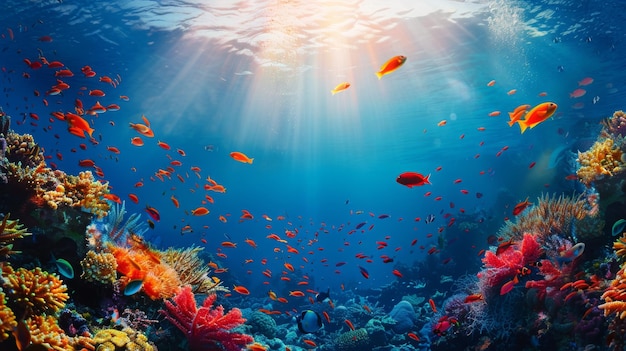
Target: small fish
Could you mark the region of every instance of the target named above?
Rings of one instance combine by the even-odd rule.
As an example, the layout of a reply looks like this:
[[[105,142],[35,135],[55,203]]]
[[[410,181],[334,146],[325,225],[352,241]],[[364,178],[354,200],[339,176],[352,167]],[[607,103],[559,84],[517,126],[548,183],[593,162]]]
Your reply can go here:
[[[399,68],[405,63],[407,58],[405,56],[399,55],[400,56],[395,56],[390,59],[382,65],[380,69],[376,74],[379,80],[383,77],[383,76],[393,72]]]
[[[529,206],[533,204],[528,201],[528,196],[524,201],[517,204],[515,206],[512,213],[515,216],[519,215],[522,212]]]
[[[430,175],[426,176],[419,173],[413,172],[406,172],[399,175],[396,180],[398,183],[406,186],[410,188],[417,186],[422,186],[426,184],[433,184],[429,181]]]
[[[339,84],[332,90],[331,91],[332,95],[334,95],[349,88],[351,86],[350,83],[346,82],[344,82]]]
[[[538,105],[534,107],[525,115],[523,120],[519,120],[515,121],[519,124],[522,135],[527,128],[533,128],[537,125],[551,117],[555,112],[558,106],[552,102],[545,102]]]
[[[126,286],[123,292],[125,296],[130,296],[140,291],[143,285],[143,280],[139,279],[135,279],[137,280],[131,280]]]
[[[55,261],[58,271],[59,269],[59,274],[69,279],[73,279],[74,277],[74,270],[72,266],[67,260],[60,258]]]
[[[244,153],[238,152],[231,152],[230,155],[230,157],[237,161],[244,163],[252,164],[254,159],[255,158],[250,158],[246,155]]]

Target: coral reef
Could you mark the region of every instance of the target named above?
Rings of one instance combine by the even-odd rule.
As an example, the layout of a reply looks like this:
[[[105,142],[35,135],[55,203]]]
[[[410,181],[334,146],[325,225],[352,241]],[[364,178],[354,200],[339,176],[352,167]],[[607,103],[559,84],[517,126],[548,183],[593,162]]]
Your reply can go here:
[[[56,274],[44,271],[39,267],[29,270],[21,267],[15,270],[8,264],[4,264],[2,268],[3,285],[10,301],[14,303],[32,314],[51,313],[57,312],[64,308],[66,300],[69,298],[66,285],[62,282]]]
[[[25,228],[20,224],[18,220],[9,220],[9,213],[3,217],[2,223],[0,223],[0,257],[8,257],[9,255],[19,253],[18,251],[13,251],[13,247],[12,242],[16,239],[21,239],[25,236],[32,235],[27,232]]]
[[[78,176],[69,175],[59,170],[53,170],[47,167],[44,161],[34,167],[28,166],[24,167],[20,164],[10,163],[7,168],[7,178],[10,185],[23,188],[26,193],[35,193],[31,196],[30,201],[40,207],[46,206],[51,209],[55,210],[62,206],[78,208],[100,217],[106,216],[109,209],[109,202],[102,196],[109,193],[108,183],[102,183],[94,179],[93,174],[89,171],[80,172]]]
[[[622,148],[624,144],[621,138],[616,140],[608,137],[597,140],[590,149],[584,152],[578,152],[577,162],[580,164],[577,174],[581,182],[587,186],[589,186],[594,182],[608,176],[613,176],[624,171],[626,159]]]
[[[171,301],[165,300],[165,310],[160,311],[167,319],[186,335],[189,345],[189,349],[193,351],[202,350],[214,350],[239,351],[244,345],[254,342],[253,338],[249,335],[233,332],[232,329],[244,323],[240,310],[236,308],[231,309],[228,313],[224,314],[224,308],[220,305],[216,307],[213,306],[217,297],[214,293],[208,296],[200,307],[196,306],[195,298],[190,286],[185,286]]]
[[[614,112],[611,118],[608,118],[603,121],[603,130],[601,135],[616,136],[622,136],[622,137],[626,136],[626,115],[623,111],[619,110]]]
[[[246,324],[250,326],[253,333],[256,334],[261,334],[270,339],[276,338],[276,321],[271,317],[264,313],[256,311],[251,314],[246,323]]]
[[[209,267],[196,255],[204,248],[192,246],[184,249],[176,249],[170,248],[162,253],[162,260],[177,272],[182,285],[191,285],[193,293],[211,294],[219,291],[228,292],[229,290],[221,285],[221,281],[212,279],[209,275],[210,271]]]
[[[559,234],[565,237],[571,237],[573,226],[576,220],[583,220],[587,215],[584,199],[570,197],[561,195],[560,197],[546,195],[542,195],[538,200],[536,205],[519,215],[516,221],[507,221],[505,225],[499,230],[498,236],[506,240],[512,238],[517,239],[521,238],[524,233],[532,233],[540,237],[540,242],[543,242],[544,238],[552,234]]]
[[[145,335],[130,328],[124,328],[123,330],[111,329],[105,329],[98,331],[93,338],[93,342],[96,346],[98,351],[152,351],[157,349],[150,343]]]
[[[539,244],[535,235],[525,233],[521,242],[514,242],[501,252],[486,251],[483,260],[485,268],[478,274],[479,278],[482,283],[481,285],[487,288],[485,296],[491,292],[491,288],[499,286],[507,280],[513,279],[520,271],[524,267],[538,260],[543,252]]]
[[[95,350],[90,338],[85,336],[80,336],[72,338],[68,337],[58,325],[57,320],[54,316],[32,316],[25,321],[28,328],[31,343],[35,345],[41,345],[53,350],[64,351],[73,351],[77,349],[90,350]]]
[[[1,342],[9,337],[9,333],[13,331],[17,325],[14,313],[6,304],[6,297],[1,288],[0,291],[0,342]]]
[[[112,284],[117,278],[117,262],[113,254],[106,252],[97,253],[93,250],[89,250],[84,259],[80,262],[83,272],[81,278],[92,282],[96,282],[104,284]]]
[[[370,343],[369,336],[365,328],[358,328],[360,329],[351,330],[340,335],[334,340],[334,344],[337,351],[358,351],[368,349]]]
[[[143,284],[142,288],[143,292],[153,300],[169,298],[175,295],[180,288],[181,283],[177,273],[174,269],[162,261],[161,253],[159,251],[143,246],[132,249],[110,245],[109,249],[116,260],[117,264],[117,271],[124,276],[123,282],[127,283],[133,280],[142,280]]]
[[[26,167],[34,168],[44,162],[44,157],[41,149],[37,143],[34,140],[33,136],[29,134],[18,134],[10,130],[6,135],[6,142],[7,148],[5,156],[9,162],[21,166],[19,167],[28,168]]]

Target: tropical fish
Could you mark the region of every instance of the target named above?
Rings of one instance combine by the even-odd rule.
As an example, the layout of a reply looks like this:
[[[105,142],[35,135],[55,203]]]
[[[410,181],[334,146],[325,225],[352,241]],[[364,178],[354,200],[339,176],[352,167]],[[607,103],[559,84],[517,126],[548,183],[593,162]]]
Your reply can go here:
[[[58,270],[59,270],[59,274],[69,279],[73,279],[74,277],[74,270],[72,266],[67,260],[60,258],[55,260],[56,265]]]
[[[519,124],[522,134],[528,128],[533,128],[537,125],[551,117],[554,113],[558,107],[556,103],[550,102],[546,102],[538,105],[531,109],[525,116],[523,120],[518,120],[517,123]]]
[[[525,210],[528,206],[532,205],[533,204],[528,201],[528,197],[523,201],[515,205],[515,206],[512,212],[513,215],[516,216],[518,215]]]
[[[406,61],[407,57],[400,55],[399,56],[395,56],[390,59],[382,65],[380,69],[376,74],[380,80],[383,76],[393,72],[403,65]]]
[[[318,292],[315,296],[315,300],[318,302],[322,302],[328,299],[330,299],[330,294],[329,296],[330,290],[330,288],[328,288],[327,292]]]
[[[410,188],[417,186],[422,186],[426,184],[431,184],[429,180],[430,174],[427,177],[419,173],[413,172],[406,172],[399,175],[396,180],[398,183],[406,186]]]
[[[126,286],[123,292],[125,296],[130,296],[140,291],[143,285],[143,280],[139,279],[135,279],[137,280],[131,280]]]
[[[252,164],[253,162],[254,158],[250,158],[246,155],[244,153],[238,152],[231,152],[230,155],[234,160],[244,163],[247,163]]]
[[[349,88],[350,87],[350,83],[346,82],[344,82],[339,84],[332,90],[331,91],[332,95],[334,95]]]
[[[613,224],[612,229],[612,236],[616,236],[623,233],[624,229],[626,226],[626,220],[622,219],[619,219]]]
[[[317,312],[310,310],[306,310],[296,317],[297,326],[299,331],[306,334],[309,333],[314,333],[320,330],[323,325],[321,317]]]

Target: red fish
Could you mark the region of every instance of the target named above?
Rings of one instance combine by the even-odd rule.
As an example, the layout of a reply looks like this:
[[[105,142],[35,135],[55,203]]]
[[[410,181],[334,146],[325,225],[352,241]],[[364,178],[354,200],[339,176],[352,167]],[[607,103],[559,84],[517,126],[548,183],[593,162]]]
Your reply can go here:
[[[517,204],[516,205],[513,210],[513,215],[516,216],[526,209],[528,206],[532,204],[528,200],[528,196],[524,201]]]
[[[398,183],[406,186],[410,188],[417,186],[422,186],[426,184],[431,184],[429,180],[430,174],[427,177],[419,173],[413,172],[406,172],[399,175],[396,180]]]

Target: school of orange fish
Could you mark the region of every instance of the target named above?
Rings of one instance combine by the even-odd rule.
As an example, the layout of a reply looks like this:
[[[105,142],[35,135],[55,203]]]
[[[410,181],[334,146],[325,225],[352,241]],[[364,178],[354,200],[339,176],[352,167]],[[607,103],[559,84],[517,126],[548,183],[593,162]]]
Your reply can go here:
[[[67,67],[54,53],[54,38],[45,34],[38,38],[42,48],[35,52],[22,52],[17,44],[21,40],[33,40],[29,31],[17,35],[9,28],[2,33],[1,38],[11,51],[23,56],[23,67],[2,67],[3,79],[10,84],[12,79],[22,79],[26,82],[52,80],[50,86],[32,86],[32,95],[36,98],[15,109],[23,116],[17,122],[17,130],[52,132],[60,144],[45,147],[45,154],[50,166],[55,169],[67,152],[76,153],[87,150],[102,151],[102,144],[108,155],[80,160],[78,166],[91,170],[104,182],[106,178],[104,169],[116,169],[116,158],[136,156],[141,148],[149,144],[157,145],[164,152],[163,167],[155,167],[149,177],[138,177],[134,184],[136,192],[124,194],[114,192],[106,198],[119,204],[126,198],[146,210],[152,228],[161,220],[160,211],[171,209],[147,204],[142,198],[140,189],[150,182],[171,183],[169,198],[173,207],[184,212],[179,230],[181,235],[197,235],[197,241],[204,245],[210,244],[205,234],[214,221],[227,222],[235,215],[224,213],[209,218],[201,229],[186,223],[188,216],[207,216],[219,201],[214,196],[226,193],[227,187],[202,170],[202,165],[185,163],[185,151],[158,138],[148,116],[141,115],[123,123],[117,114],[131,98],[123,92],[123,80],[119,73],[98,74],[98,68],[86,64],[81,67]],[[284,303],[289,299],[308,298],[313,304],[314,289],[308,288],[310,276],[299,274],[307,265],[314,263],[315,252],[323,253],[326,248],[316,245],[319,236],[331,232],[346,234],[341,245],[349,246],[356,243],[347,238],[356,233],[364,233],[374,230],[376,221],[391,218],[390,214],[380,214],[359,210],[351,210],[350,214],[357,218],[369,216],[369,218],[332,226],[321,222],[313,234],[284,215],[254,214],[242,208],[239,222],[254,220],[265,223],[266,237],[246,238],[244,243],[254,249],[260,246],[256,241],[267,240],[273,248],[273,254],[285,262],[279,274],[265,267],[271,257],[261,258],[260,265],[250,269],[249,273],[261,273],[268,284],[277,276],[283,281],[295,281],[303,290],[291,290],[288,296],[278,296],[270,289],[267,294],[273,300]],[[449,212],[443,215],[446,222],[425,235],[426,241],[416,236],[406,240],[406,244],[390,247],[390,234],[376,242],[376,250],[382,253],[379,259],[384,263],[391,263],[395,252],[415,246],[431,255],[440,253],[433,234],[440,233],[455,224],[454,210],[462,215],[466,211],[450,201]],[[508,126],[518,124],[521,133],[536,127],[553,116],[558,107],[556,103],[548,101],[537,105],[523,104],[510,107]],[[423,170],[414,170],[398,175],[396,182],[410,188],[430,185],[430,173],[442,171],[440,166],[430,172]],[[107,134],[116,132],[117,128],[131,128],[137,133],[128,141],[132,147],[107,144]],[[384,63],[376,75],[380,79],[401,68],[408,58],[404,56],[395,56]],[[238,242],[230,240],[221,241],[215,254],[222,259],[227,260],[227,250],[239,248]],[[232,151],[229,156],[235,161],[253,166],[254,158],[241,151]],[[593,78],[584,78],[570,95],[573,100],[586,94],[583,87],[593,83]],[[326,257],[315,260],[321,265],[334,267],[338,275],[347,261],[332,262]],[[510,204],[509,216],[516,216],[531,204],[527,199],[516,204]],[[178,191],[191,192],[199,197],[196,203],[180,203]],[[452,183],[462,195],[475,194],[478,199],[483,195],[462,187],[463,180],[459,178]],[[331,90],[332,95],[343,94],[353,85],[349,82],[342,82]],[[355,257],[366,263],[374,262],[375,253],[361,252]],[[446,196],[427,189],[423,195],[439,202]],[[233,289],[237,294],[247,295],[251,292],[245,285],[234,285]],[[209,262],[215,274],[226,272],[227,268],[214,262]],[[370,279],[368,269],[359,265],[359,271],[364,279]],[[389,269],[389,273],[401,280],[403,273],[397,269]],[[501,116],[501,110],[495,110],[485,117],[494,118]],[[510,147],[504,146],[494,156],[500,157]],[[449,122],[445,119],[435,124],[444,128]],[[445,265],[454,258],[443,257],[440,262]],[[488,87],[496,86],[496,80],[484,83]],[[414,217],[411,222],[426,222],[420,217]],[[69,101],[73,101],[73,110],[65,109]],[[286,312],[263,310],[267,314],[277,314]],[[475,247],[479,256],[485,251],[481,247]],[[309,346],[316,347],[312,340],[304,340]],[[488,127],[479,127],[476,132],[483,132]],[[354,329],[352,323],[346,319],[345,324]],[[431,298],[430,305],[436,311],[435,303]],[[247,259],[243,264],[253,263],[254,259]],[[538,96],[547,97],[547,92],[540,92]],[[536,163],[532,161],[527,168],[532,169]],[[330,316],[324,311],[324,317],[330,322]],[[513,95],[517,92],[513,89],[506,94]],[[130,171],[140,173],[134,166]],[[304,219],[299,215],[298,223]],[[489,173],[486,169],[481,175]]]

